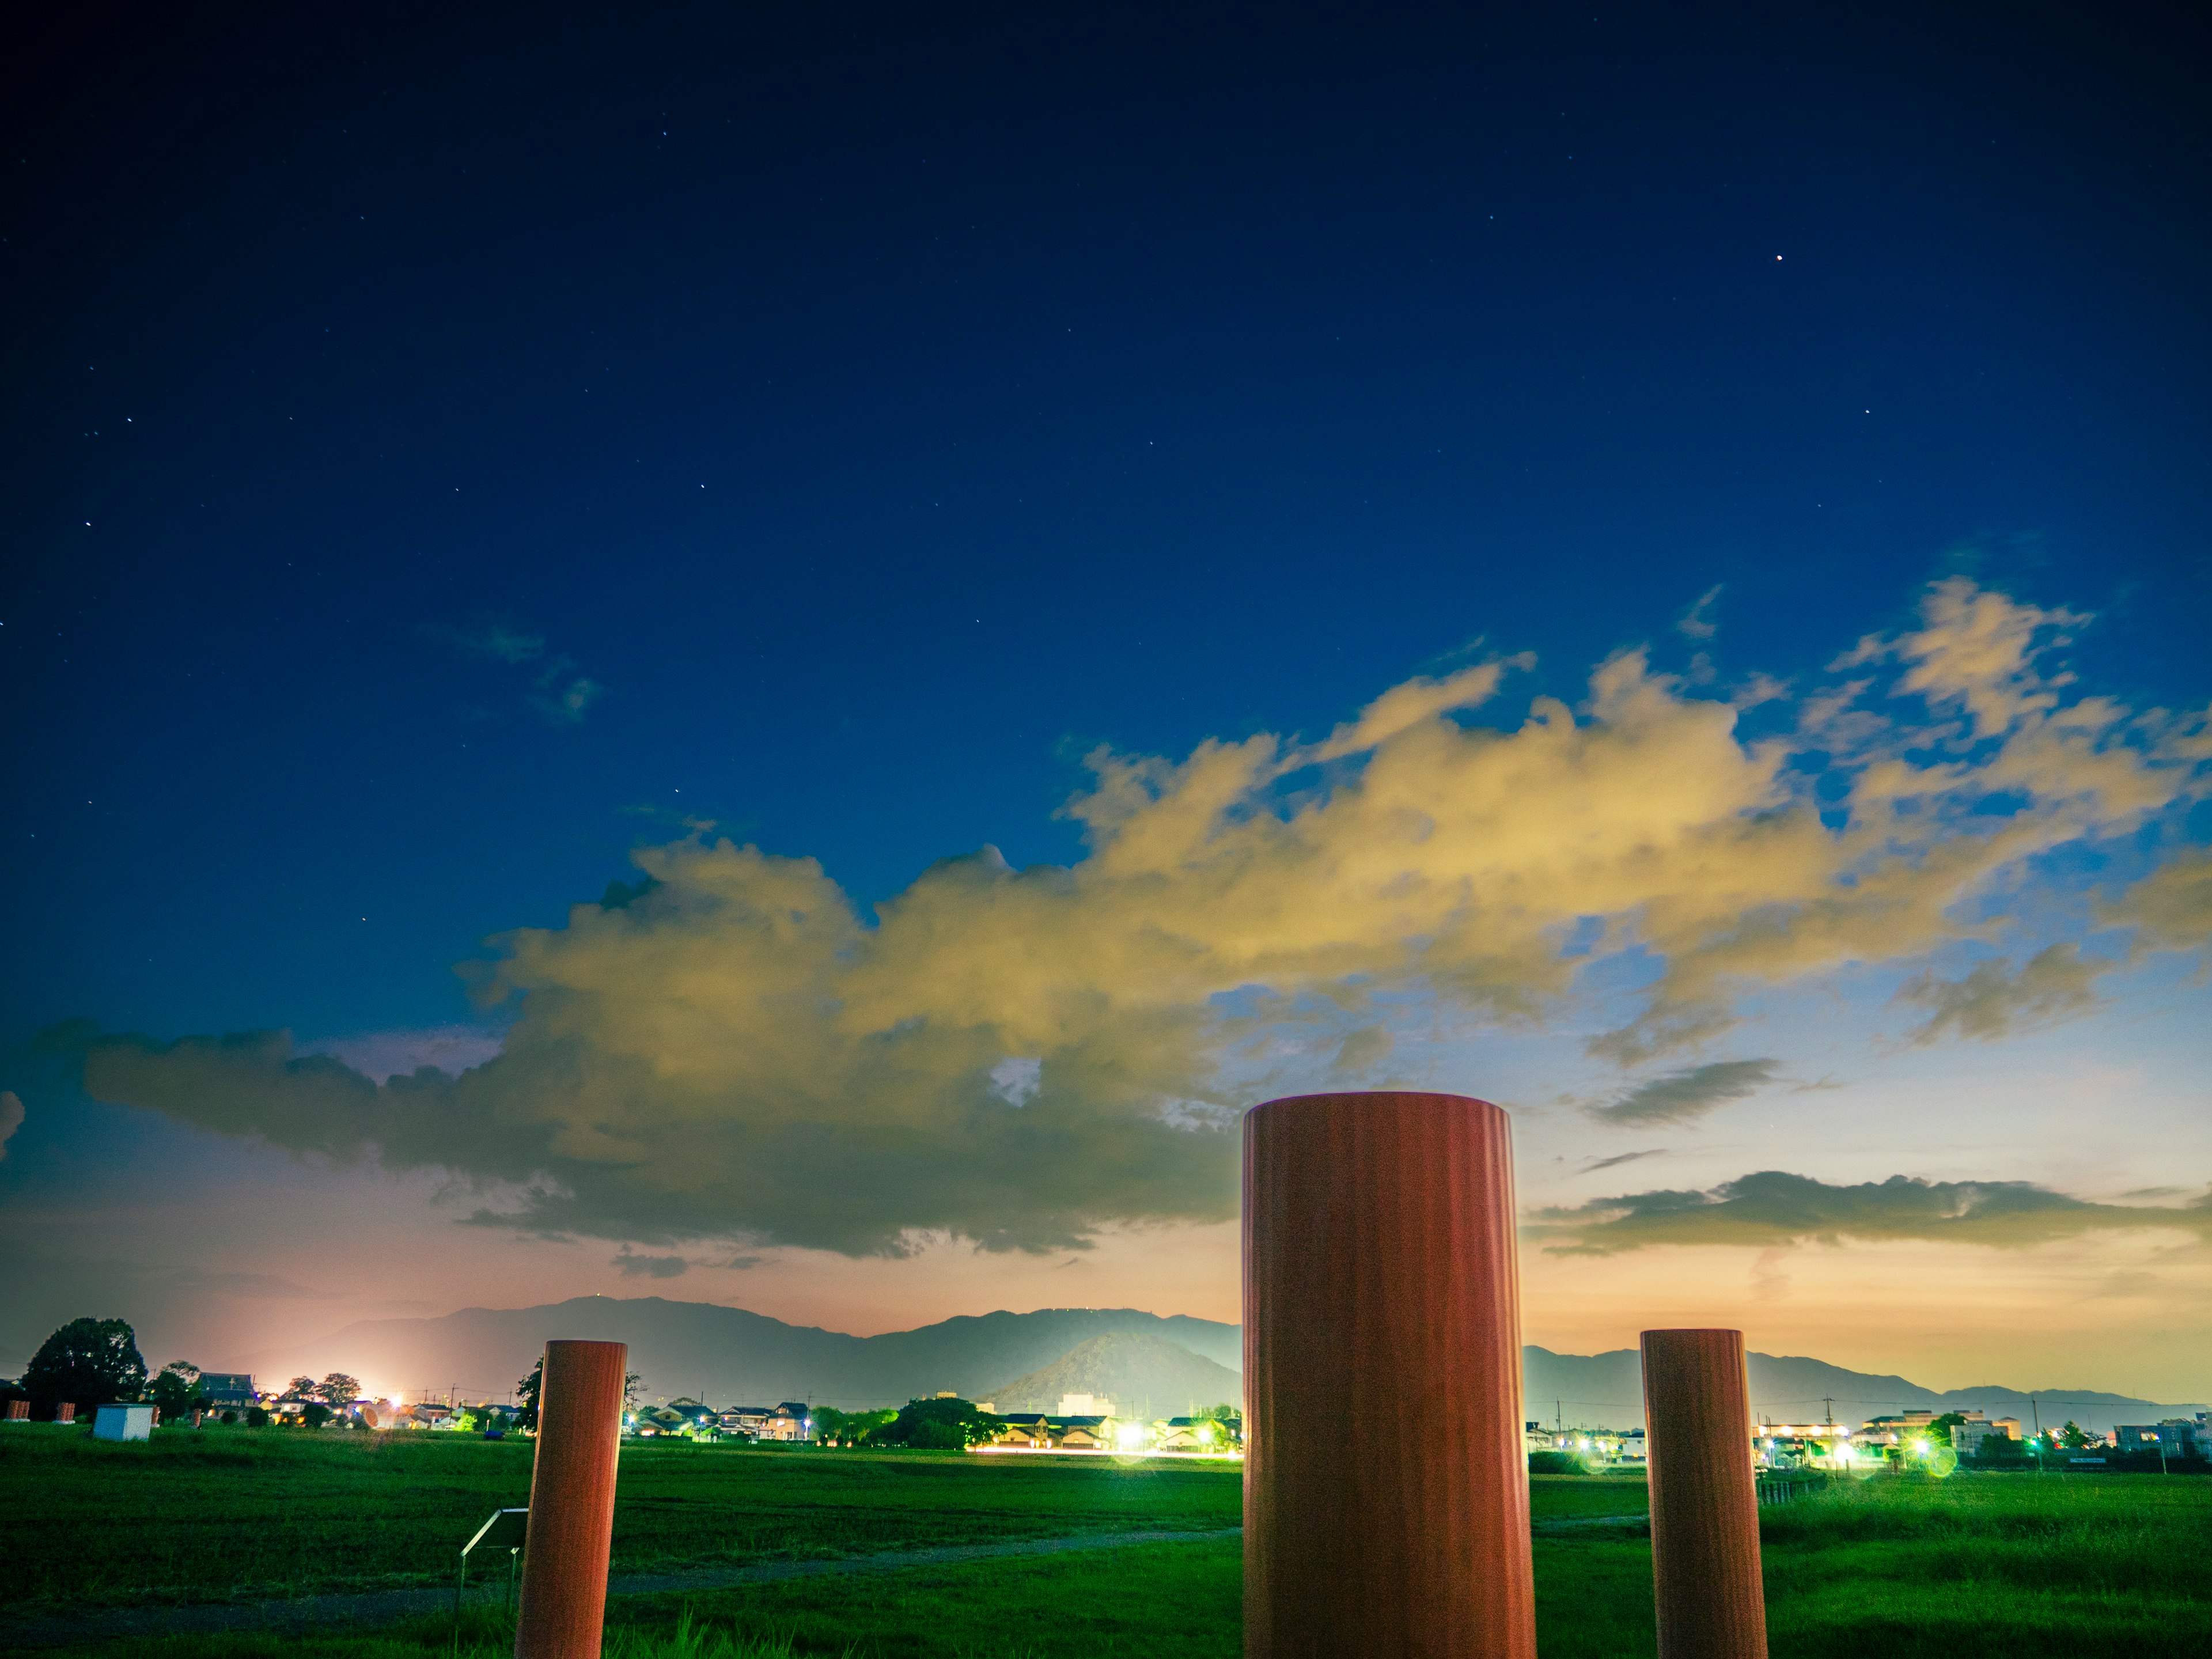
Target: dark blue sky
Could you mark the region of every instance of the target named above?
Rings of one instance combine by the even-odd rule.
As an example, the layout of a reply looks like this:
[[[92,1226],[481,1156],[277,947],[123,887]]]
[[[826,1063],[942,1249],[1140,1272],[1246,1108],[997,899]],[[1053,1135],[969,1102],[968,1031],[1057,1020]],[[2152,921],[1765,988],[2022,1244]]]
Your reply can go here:
[[[2084,654],[2100,682],[2141,703],[2200,690],[2209,599],[2204,26],[2177,9],[1917,8],[1616,14],[1520,7],[1478,22],[1182,9],[629,18],[603,10],[191,24],[72,21],[12,56],[0,264],[8,310],[0,664],[5,838],[0,1042],[71,1015],[160,1034],[284,1024],[311,1036],[461,1018],[454,963],[498,928],[554,922],[690,814],[824,865],[863,901],[893,894],[933,859],[994,841],[1016,864],[1076,856],[1076,827],[1052,817],[1093,743],[1163,754],[1254,728],[1316,732],[1474,640],[1540,653],[1535,684],[1572,696],[1590,662],[1665,627],[1716,583],[1723,668],[1799,673],[1906,614],[1928,577],[1961,568],[2027,599],[2101,612]]]

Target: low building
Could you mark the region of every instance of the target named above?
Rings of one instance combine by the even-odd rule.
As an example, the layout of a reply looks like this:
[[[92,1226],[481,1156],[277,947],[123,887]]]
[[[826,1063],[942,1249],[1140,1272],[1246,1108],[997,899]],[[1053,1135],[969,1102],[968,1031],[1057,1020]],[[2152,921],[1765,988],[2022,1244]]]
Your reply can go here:
[[[1953,1449],[1962,1456],[1981,1457],[1989,1455],[1991,1443],[2011,1443],[2019,1440],[2017,1419],[2001,1419],[1994,1421],[1967,1420],[1951,1426],[1950,1440]]]
[[[2199,1439],[2203,1432],[2195,1420],[2175,1419],[2148,1425],[2117,1425],[2110,1437],[2111,1443],[2118,1451],[2161,1453],[2168,1458],[2201,1455],[2212,1439]]]
[[[98,1439],[115,1441],[142,1441],[149,1439],[155,1413],[155,1407],[141,1404],[109,1404],[98,1407],[95,1411],[94,1437]]]
[[[202,1372],[198,1379],[198,1388],[209,1410],[245,1410],[258,1403],[251,1374]]]

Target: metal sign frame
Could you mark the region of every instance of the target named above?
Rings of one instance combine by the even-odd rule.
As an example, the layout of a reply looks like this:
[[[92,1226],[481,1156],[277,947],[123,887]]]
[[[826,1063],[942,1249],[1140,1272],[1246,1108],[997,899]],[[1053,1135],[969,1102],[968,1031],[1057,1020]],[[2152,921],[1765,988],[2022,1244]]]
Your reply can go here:
[[[520,1553],[526,1544],[529,1511],[526,1507],[498,1509],[459,1550],[454,1613],[457,1636],[463,1602],[469,1553],[481,1547],[491,1551],[504,1547],[508,1552],[509,1577],[507,1595],[508,1612],[513,1612],[517,1568]]]

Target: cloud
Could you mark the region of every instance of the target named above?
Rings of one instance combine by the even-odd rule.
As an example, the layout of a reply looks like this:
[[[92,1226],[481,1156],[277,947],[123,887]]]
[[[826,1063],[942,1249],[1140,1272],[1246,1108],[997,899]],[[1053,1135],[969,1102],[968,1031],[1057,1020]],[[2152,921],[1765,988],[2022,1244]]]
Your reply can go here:
[[[642,1255],[633,1254],[627,1248],[609,1262],[626,1277],[647,1277],[654,1279],[669,1279],[680,1276],[688,1271],[691,1264],[681,1255]]]
[[[605,687],[590,678],[570,672],[574,665],[566,658],[559,659],[539,680],[532,703],[548,720],[559,726],[580,723],[587,709],[605,695]]]
[[[7,1145],[21,1125],[25,1117],[25,1109],[21,1101],[12,1091],[0,1091],[0,1158],[5,1158]]]
[[[1917,1240],[2021,1249],[2100,1231],[2162,1229],[2212,1238],[2212,1198],[2179,1206],[2117,1206],[2081,1200],[2030,1183],[2014,1182],[1933,1182],[1899,1175],[1881,1182],[1841,1186],[1778,1170],[1746,1175],[1707,1191],[1650,1191],[1536,1211],[1524,1231],[1552,1255],[1609,1255],[1662,1245],[1747,1245],[1769,1251],[1800,1243]]]
[[[418,631],[425,637],[441,642],[465,654],[485,658],[513,666],[535,660],[545,654],[546,638],[499,619],[488,619],[473,627],[463,628],[444,623],[424,623]]]
[[[1774,1080],[1778,1062],[1770,1058],[1714,1062],[1671,1073],[1638,1085],[1609,1104],[1590,1108],[1590,1115],[1617,1124],[1688,1123],[1729,1102],[1751,1096]]]
[[[2105,912],[2105,921],[2135,929],[2137,950],[2179,951],[2199,951],[2212,940],[2212,848],[2191,848],[2148,875]]]
[[[1656,1148],[1619,1154],[1594,1160],[1585,1164],[1578,1173],[1593,1173],[1653,1156],[1663,1155],[1665,1149]]]
[[[1946,981],[1926,971],[1911,978],[1898,991],[1897,1000],[1932,1009],[1929,1018],[1910,1035],[1917,1045],[1929,1045],[1948,1033],[1988,1041],[2006,1035],[2020,1022],[2047,1026],[2094,1007],[2098,1000],[2092,988],[2099,965],[2081,960],[2072,943],[2046,946],[2011,975],[2001,961],[1982,962],[1960,980]]]
[[[417,631],[423,637],[442,643],[463,654],[496,662],[510,668],[533,667],[532,689],[527,699],[531,707],[553,725],[572,725],[580,722],[587,710],[605,695],[605,686],[579,672],[575,659],[564,654],[549,654],[546,636],[502,619],[489,618],[465,628],[441,623],[422,623]]]
[[[456,1076],[417,1069],[377,1082],[329,1055],[301,1054],[282,1031],[181,1039],[78,1036],[92,1093],[307,1153],[449,1172],[484,1189],[486,1224],[660,1245],[696,1238],[891,1254],[946,1236],[997,1249],[1077,1249],[1111,1221],[1224,1220],[1236,1213],[1235,1117],[1255,1097],[1322,1084],[1382,1060],[1386,1006],[1523,1026],[1589,1018],[1631,964],[1644,989],[1594,1052],[1638,1064],[1727,1030],[1741,997],[1856,965],[1919,966],[1937,948],[1991,935],[1983,900],[2000,888],[2016,910],[2041,854],[2134,834],[2202,791],[2203,717],[2134,711],[2081,692],[2048,654],[2081,621],[1952,580],[1929,590],[1913,631],[1863,641],[1831,675],[1765,707],[1755,738],[1724,686],[1706,694],[1624,652],[1595,668],[1578,706],[1544,695],[1504,708],[1505,659],[1390,689],[1316,743],[1269,733],[1202,743],[1182,760],[1098,750],[1066,815],[1082,827],[1087,852],[1072,866],[1012,869],[994,848],[939,861],[867,915],[816,864],[696,832],[632,854],[642,880],[551,927],[515,929],[467,970],[481,1002],[512,1016],[500,1054]],[[1615,1121],[1679,1120],[1765,1079],[1753,1060],[1676,1072],[1615,1102]]]
[[[1686,637],[1699,640],[1710,639],[1717,633],[1717,624],[1711,620],[1711,611],[1723,591],[1723,585],[1717,584],[1704,593],[1675,623],[1676,630]]]

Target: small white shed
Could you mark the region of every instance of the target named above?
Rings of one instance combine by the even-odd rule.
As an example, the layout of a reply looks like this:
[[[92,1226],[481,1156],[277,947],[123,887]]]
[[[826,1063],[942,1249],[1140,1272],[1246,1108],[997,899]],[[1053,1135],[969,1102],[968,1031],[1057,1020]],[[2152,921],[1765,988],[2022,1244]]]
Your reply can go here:
[[[94,1438],[119,1441],[148,1440],[153,1425],[155,1408],[151,1405],[110,1404],[97,1407],[94,1428]]]

